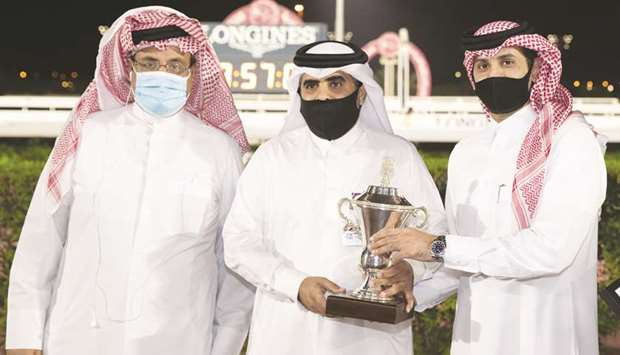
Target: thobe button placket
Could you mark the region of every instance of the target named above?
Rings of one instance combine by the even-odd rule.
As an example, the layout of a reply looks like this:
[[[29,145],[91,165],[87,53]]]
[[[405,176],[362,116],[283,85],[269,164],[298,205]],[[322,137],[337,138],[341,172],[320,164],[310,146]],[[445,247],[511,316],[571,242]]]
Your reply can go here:
[[[332,153],[330,156],[325,159],[326,181],[326,192],[331,193],[339,190],[340,185],[338,181],[339,176],[338,171],[338,162],[335,158],[335,154]]]
[[[152,170],[154,156],[153,151],[156,147],[157,135],[157,130],[151,125],[147,129],[146,144],[146,149],[144,159],[142,183],[142,189],[140,194],[138,214],[134,236],[134,244],[142,242],[142,234],[148,231],[149,222],[149,218],[152,217],[151,210],[149,207],[150,203],[148,196],[150,196],[151,169]]]

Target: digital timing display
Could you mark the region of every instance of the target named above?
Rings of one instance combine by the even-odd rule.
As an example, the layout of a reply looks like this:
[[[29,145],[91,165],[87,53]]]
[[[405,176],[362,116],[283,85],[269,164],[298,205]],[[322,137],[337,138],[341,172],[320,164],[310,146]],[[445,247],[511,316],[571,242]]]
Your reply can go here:
[[[292,60],[297,49],[306,44],[327,38],[327,25],[319,23],[308,23],[298,26],[285,25],[281,26],[228,25],[220,23],[208,22],[203,24],[203,28],[219,58],[225,77],[233,93],[286,93],[288,80],[293,66]]]

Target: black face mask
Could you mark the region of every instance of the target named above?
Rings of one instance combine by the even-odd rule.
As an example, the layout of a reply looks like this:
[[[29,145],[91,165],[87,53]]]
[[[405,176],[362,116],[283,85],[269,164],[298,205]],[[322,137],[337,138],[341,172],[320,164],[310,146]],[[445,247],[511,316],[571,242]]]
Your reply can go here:
[[[357,100],[359,88],[349,96],[340,99],[328,100],[305,100],[301,99],[300,111],[312,133],[319,137],[330,141],[340,138],[350,130],[356,123],[359,117],[360,109],[357,104]]]
[[[475,93],[492,113],[499,114],[509,113],[517,110],[523,106],[529,99],[530,95],[529,81],[530,77],[530,70],[523,78],[517,79],[505,77],[493,77],[485,79],[475,83]]]

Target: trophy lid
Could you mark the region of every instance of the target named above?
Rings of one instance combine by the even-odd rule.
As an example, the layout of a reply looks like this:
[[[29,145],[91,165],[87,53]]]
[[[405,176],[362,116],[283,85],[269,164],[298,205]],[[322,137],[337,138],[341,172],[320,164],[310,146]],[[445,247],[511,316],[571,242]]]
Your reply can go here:
[[[393,174],[394,164],[393,160],[389,158],[384,158],[381,171],[382,178],[381,181],[381,185],[371,185],[367,188],[366,192],[354,200],[360,201],[369,202],[387,205],[410,206],[412,205],[403,197],[398,195],[398,189],[390,186],[391,177]]]
[[[371,202],[375,203],[392,205],[411,206],[410,202],[406,198],[398,195],[398,189],[394,187],[384,186],[370,185],[367,189],[365,193],[361,195],[354,200],[361,201]]]

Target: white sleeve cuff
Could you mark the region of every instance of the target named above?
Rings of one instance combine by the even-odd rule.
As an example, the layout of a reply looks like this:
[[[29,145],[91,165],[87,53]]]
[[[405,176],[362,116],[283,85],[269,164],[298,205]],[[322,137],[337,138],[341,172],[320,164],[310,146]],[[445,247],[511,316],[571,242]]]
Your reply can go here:
[[[445,267],[471,273],[480,273],[480,266],[478,260],[480,256],[490,249],[484,244],[487,244],[485,240],[478,238],[457,236],[455,235],[446,235],[446,250],[443,259]]]
[[[6,349],[30,349],[41,350],[43,341],[43,333],[45,325],[45,316],[46,312],[34,309],[30,310],[17,310],[9,308],[7,318],[6,341]]]
[[[432,308],[443,302],[447,298],[454,293],[454,288],[452,288],[452,284],[448,284],[443,280],[434,280],[430,280],[422,283],[415,286],[413,291],[414,297],[416,303],[414,309],[417,312],[422,312],[427,309]]]
[[[414,279],[413,285],[418,284],[416,283],[432,278],[433,274],[441,265],[440,263],[436,262],[423,262],[411,259],[403,259],[409,263],[412,268],[413,272]]]
[[[283,294],[292,302],[294,303],[298,301],[298,295],[300,286],[302,282],[308,275],[297,270],[291,267],[283,266],[276,270],[273,284],[274,290]]]
[[[459,286],[461,272],[456,271],[444,268],[439,269],[432,278],[416,284],[413,291],[416,302],[415,311],[421,312],[429,308],[431,308],[442,302],[456,292]]]

